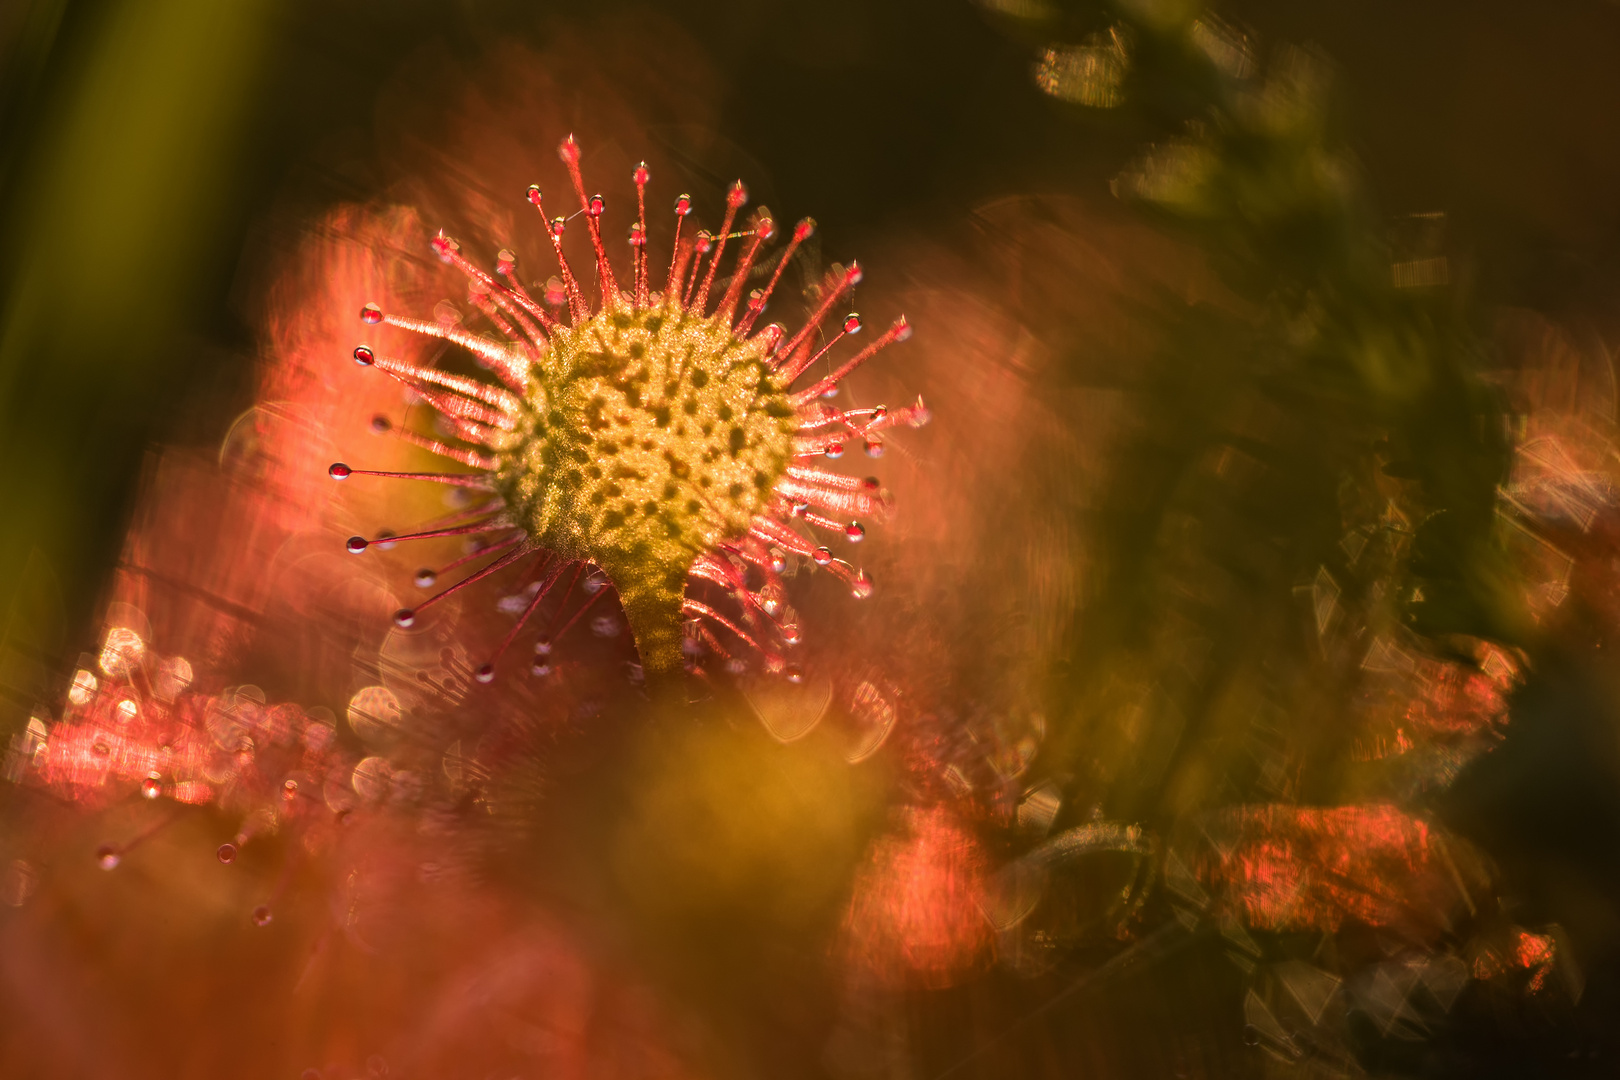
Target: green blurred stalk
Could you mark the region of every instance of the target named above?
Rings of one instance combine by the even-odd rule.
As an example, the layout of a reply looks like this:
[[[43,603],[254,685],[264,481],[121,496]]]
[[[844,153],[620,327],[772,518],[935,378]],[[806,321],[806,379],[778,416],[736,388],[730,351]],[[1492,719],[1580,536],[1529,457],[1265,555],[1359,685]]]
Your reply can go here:
[[[269,0],[120,0],[60,16],[61,0],[37,0],[12,50],[12,70],[44,70],[43,49],[52,50],[43,101],[9,102],[8,114],[28,113],[27,154],[11,159],[0,236],[7,254],[4,292],[0,299],[0,727],[25,713],[70,633],[85,621],[118,544],[131,483],[143,449],[187,359],[181,342],[231,204],[230,185],[241,158],[243,119],[267,54]],[[44,32],[60,22],[74,33]],[[29,93],[13,79],[10,93]]]

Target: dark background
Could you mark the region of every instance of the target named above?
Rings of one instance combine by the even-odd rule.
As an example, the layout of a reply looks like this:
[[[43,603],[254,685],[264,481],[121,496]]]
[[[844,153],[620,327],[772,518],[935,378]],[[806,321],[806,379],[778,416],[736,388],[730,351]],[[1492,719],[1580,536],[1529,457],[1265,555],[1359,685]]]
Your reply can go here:
[[[0,684],[10,728],[93,634],[92,610],[120,545],[145,447],[158,442],[216,443],[250,399],[258,340],[242,295],[269,206],[319,208],[380,193],[395,177],[330,163],[364,158],[379,87],[409,58],[431,84],[435,53],[470,59],[497,37],[545,41],[557,26],[647,7],[597,3],[590,11],[519,2],[179,0],[21,0],[0,11],[0,508]],[[1267,44],[1314,43],[1339,67],[1344,128],[1384,213],[1447,212],[1451,247],[1465,256],[1476,302],[1535,307],[1613,338],[1620,147],[1612,119],[1620,108],[1620,7],[1598,2],[1332,2],[1315,4],[1233,3],[1223,13]],[[721,134],[756,158],[787,205],[814,208],[831,247],[870,233],[949,231],[978,203],[1010,194],[1061,192],[1108,207],[1108,180],[1159,130],[1133,114],[1095,115],[1044,98],[1032,84],[1033,49],[965,0],[835,0],[829,3],[686,3],[656,9],[705,46],[697,59],[722,78]],[[1070,1033],[1075,1048],[1106,1032],[1108,1015],[1175,1025],[1181,996],[1230,992],[1235,978],[1218,957],[1189,956],[1170,981],[1124,980],[1107,1009]],[[1509,784],[1470,807],[1477,823],[1523,848],[1537,841],[1510,835],[1522,789]],[[953,1045],[952,1009],[973,1007],[967,996],[937,999],[917,1025],[934,1033],[939,1067],[969,1048]],[[1556,785],[1569,756],[1554,740],[1527,762],[1536,791]],[[1512,1068],[1563,1059],[1564,1043],[1550,1036]],[[1585,839],[1564,833],[1577,862]],[[1007,1020],[1023,1010],[1008,987]]]

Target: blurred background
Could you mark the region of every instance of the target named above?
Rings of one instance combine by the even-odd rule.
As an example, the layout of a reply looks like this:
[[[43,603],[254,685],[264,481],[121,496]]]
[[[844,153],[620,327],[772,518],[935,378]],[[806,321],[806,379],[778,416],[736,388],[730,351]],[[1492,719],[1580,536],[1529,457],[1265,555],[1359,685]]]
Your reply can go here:
[[[632,82],[619,104],[701,193],[739,174],[786,215],[815,214],[828,258],[859,254],[884,303],[909,301],[920,356],[884,384],[924,391],[939,417],[899,493],[966,544],[960,561],[920,536],[922,571],[895,567],[896,607],[848,631],[918,689],[915,753],[874,778],[795,758],[801,803],[759,794],[752,748],[612,739],[579,755],[525,858],[592,881],[593,844],[666,849],[659,807],[707,803],[648,761],[720,760],[706,775],[809,829],[802,856],[834,866],[807,916],[641,907],[623,898],[699,872],[678,853],[607,890],[631,914],[586,931],[575,917],[472,946],[442,943],[422,978],[536,958],[507,982],[585,983],[583,954],[612,956],[592,998],[620,1019],[600,1040],[655,1045],[614,1075],[887,1076],[1612,1075],[1620,1010],[1620,729],[1606,653],[1613,616],[1613,348],[1620,334],[1620,139],[1620,6],[1597,2],[1222,4],[1197,64],[1172,46],[1193,5],[1048,5],[1035,0],[553,5],[439,0],[12,0],[0,16],[0,735],[20,737],[43,702],[60,708],[79,655],[102,649],[111,581],[164,447],[214,456],[261,394],[274,286],[339,204],[434,203],[421,175],[456,157],[424,117],[522,52]],[[151,897],[114,896],[86,855],[39,928],[23,931],[21,901],[0,913],[35,950],[7,962],[0,1035],[16,1076],[235,1075],[545,1075],[528,1066],[385,1051],[408,1007],[376,987],[411,964],[346,976],[329,1062],[274,1049],[297,983],[253,985],[272,945],[173,936]],[[808,957],[862,948],[862,873],[883,874],[886,836],[933,874],[994,878],[977,902],[991,929],[942,930],[938,979],[913,949],[899,990],[853,961],[806,974]],[[1400,780],[1358,774],[1369,696],[1436,698],[1451,674],[1390,687],[1424,664],[1454,665],[1467,694],[1496,695],[1488,751],[1441,734]],[[1404,912],[1387,918],[1322,893],[1308,917],[1263,899],[1265,845]],[[1234,177],[1217,200],[1180,196],[1145,154],[1188,137]],[[493,890],[589,911],[598,885],[557,889],[529,863]],[[7,857],[42,866],[26,791],[6,785]],[[1300,90],[1309,122],[1278,121],[1241,88],[1280,73]],[[1038,730],[1000,805],[965,762],[1003,753]],[[567,816],[622,797],[652,791],[626,824],[573,835]],[[1349,1001],[1332,1034],[1301,1035],[1274,997],[1307,1014]],[[1524,448],[1555,427],[1570,453],[1527,480]],[[1498,527],[1507,490],[1539,545],[1522,558]],[[256,659],[272,701],[305,693],[297,678]],[[1335,853],[1381,851],[1376,888]],[[52,841],[94,849],[96,828],[53,825]],[[1357,546],[1401,533],[1376,572]],[[265,856],[279,896],[304,879]],[[1262,464],[1237,479],[1212,445]],[[1502,992],[1489,967],[1503,956],[1521,982]],[[695,1015],[654,1020],[642,993]],[[456,919],[496,923],[473,892]],[[1570,988],[1554,1003],[1528,982],[1545,976]],[[1427,828],[1468,850],[1431,856]],[[533,146],[534,169],[556,167],[551,145]],[[1436,875],[1462,899],[1428,902]],[[559,103],[559,116],[592,116],[584,99]],[[1048,867],[1094,847],[1103,861]],[[1332,817],[1374,805],[1396,818]],[[434,949],[400,929],[397,951]]]

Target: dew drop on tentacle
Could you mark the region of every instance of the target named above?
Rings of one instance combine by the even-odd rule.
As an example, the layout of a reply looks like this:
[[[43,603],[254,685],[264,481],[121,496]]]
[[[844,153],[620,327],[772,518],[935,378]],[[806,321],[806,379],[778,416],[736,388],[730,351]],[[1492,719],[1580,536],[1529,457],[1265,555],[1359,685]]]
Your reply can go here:
[[[882,440],[874,438],[867,438],[864,443],[865,452],[869,457],[876,458],[883,456],[885,446]]]
[[[265,905],[259,905],[252,910],[251,917],[254,925],[261,927],[269,925],[273,920],[273,914],[270,908]]]
[[[220,845],[216,852],[216,856],[219,862],[223,864],[230,864],[234,862],[238,853],[238,848],[236,844],[232,842],[227,842]]]
[[[415,609],[405,608],[396,611],[393,617],[393,621],[395,625],[401,628],[409,628],[415,624],[416,617]]]
[[[804,678],[802,670],[796,665],[787,665],[783,671],[783,675],[786,681],[792,684],[798,684],[802,683]]]
[[[110,845],[103,845],[97,849],[95,858],[100,869],[107,871],[117,868],[121,861],[121,853],[117,847]]]
[[[432,239],[431,245],[442,261],[446,263],[451,263],[455,255],[459,253],[460,249],[459,243],[447,236],[442,231]]]
[[[490,683],[494,680],[495,674],[495,668],[493,664],[486,662],[478,667],[474,672],[474,679],[478,682],[484,684]]]
[[[149,800],[158,798],[162,792],[162,781],[157,775],[150,775],[143,779],[141,786],[141,794]]]
[[[874,588],[872,578],[862,569],[851,584],[852,595],[858,599],[864,599],[871,596]]]
[[[865,528],[858,522],[852,521],[845,528],[845,535],[850,542],[860,542],[865,536]]]
[[[375,362],[375,354],[373,350],[367,346],[363,345],[359,345],[353,351],[353,358],[360,366],[372,366]]]
[[[546,677],[552,674],[553,669],[551,664],[546,659],[539,659],[531,666],[531,674],[537,677]]]
[[[382,321],[383,315],[381,308],[375,303],[367,303],[362,309],[360,315],[363,322],[372,325],[378,324]]]
[[[827,444],[824,450],[824,455],[830,459],[837,459],[843,456],[845,448],[843,443],[835,441]]]
[[[812,554],[812,558],[815,563],[820,566],[825,566],[830,564],[833,560],[833,556],[829,548],[823,547],[817,547]]]
[[[371,430],[375,433],[381,434],[386,433],[392,429],[392,422],[387,417],[380,415],[376,415],[371,418],[370,424]]]
[[[331,464],[328,471],[331,478],[335,480],[343,480],[349,478],[352,473],[352,468],[341,462]]]
[[[545,657],[550,655],[552,651],[552,644],[549,638],[542,636],[535,641],[533,647],[534,654],[538,657]]]
[[[350,537],[345,546],[347,551],[353,554],[358,554],[363,552],[369,547],[369,541],[362,537],[358,536]]]
[[[772,323],[759,331],[752,340],[756,340],[760,343],[763,353],[767,358],[775,355],[786,336],[786,328],[780,323]]]
[[[862,328],[862,323],[860,315],[855,312],[850,312],[845,318],[843,324],[843,332],[847,335],[853,335],[859,333]]]
[[[424,568],[418,570],[413,577],[413,583],[419,588],[428,588],[433,586],[437,580],[437,573],[431,569]]]

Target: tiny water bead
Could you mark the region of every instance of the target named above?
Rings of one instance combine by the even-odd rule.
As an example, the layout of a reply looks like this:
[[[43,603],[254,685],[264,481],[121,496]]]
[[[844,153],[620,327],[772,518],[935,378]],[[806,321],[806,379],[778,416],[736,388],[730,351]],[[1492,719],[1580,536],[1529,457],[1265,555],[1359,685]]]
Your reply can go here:
[[[865,537],[865,528],[858,522],[852,521],[845,528],[845,535],[850,542],[859,542]]]
[[[121,852],[117,847],[110,845],[103,845],[97,849],[95,857],[99,868],[105,871],[109,871],[116,868],[121,863]]]
[[[329,466],[329,475],[336,480],[344,480],[350,477],[352,471],[349,466],[341,462],[337,462]]]
[[[158,798],[161,794],[163,786],[160,778],[154,775],[146,777],[141,783],[141,794],[149,800]]]
[[[273,920],[273,914],[270,908],[265,905],[259,905],[252,910],[251,917],[252,921],[256,926],[263,927],[269,925]]]
[[[232,842],[227,842],[220,845],[216,852],[216,856],[219,862],[227,865],[233,863],[237,857],[238,853],[238,846]]]
[[[439,307],[436,320],[399,316],[366,304],[361,319],[446,341],[469,352],[494,381],[407,363],[358,346],[354,358],[399,382],[438,414],[432,437],[374,420],[374,427],[472,470],[450,473],[382,473],[333,465],[332,477],[373,476],[434,481],[478,493],[452,525],[401,536],[352,537],[345,546],[354,553],[420,539],[463,535],[485,543],[451,566],[488,554],[485,564],[393,618],[403,628],[444,597],[522,560],[537,559],[539,588],[503,597],[499,609],[518,619],[474,678],[484,680],[568,567],[593,567],[583,584],[577,573],[559,590],[565,601],[581,583],[586,605],[607,590],[614,594],[650,679],[681,670],[689,638],[722,662],[733,654],[728,637],[761,654],[765,671],[782,673],[788,665],[777,649],[797,644],[799,630],[782,626],[780,606],[764,612],[751,598],[760,575],[777,592],[789,553],[811,559],[856,590],[859,573],[797,530],[796,522],[860,539],[865,527],[821,515],[882,514],[889,500],[878,487],[804,463],[808,457],[841,457],[851,435],[872,446],[879,428],[921,425],[926,409],[842,410],[825,402],[854,370],[911,333],[904,317],[841,361],[831,350],[864,327],[856,311],[842,316],[836,336],[822,328],[863,277],[858,264],[835,265],[810,295],[808,317],[795,333],[778,323],[753,329],[815,222],[801,219],[781,253],[762,258],[762,246],[780,231],[764,207],[738,221],[749,194],[740,181],[728,188],[718,229],[682,235],[694,201],[684,193],[675,202],[675,228],[667,277],[656,289],[649,265],[645,162],[632,171],[638,194],[629,233],[629,280],[618,277],[602,240],[606,201],[586,188],[572,136],[559,147],[579,209],[573,219],[549,212],[538,184],[524,194],[547,227],[559,271],[535,298],[517,271],[518,254],[502,248],[491,272],[478,268],[447,235],[433,238],[433,251],[469,279],[469,299],[496,333],[464,329],[461,312]],[[600,299],[595,305],[563,252],[562,237],[572,219],[587,230]],[[710,605],[704,592],[687,595],[689,586],[728,594],[746,628]],[[608,611],[586,623],[598,635],[617,634],[622,624]],[[435,587],[448,568],[415,574],[418,588]],[[577,602],[569,627],[586,612]]]

